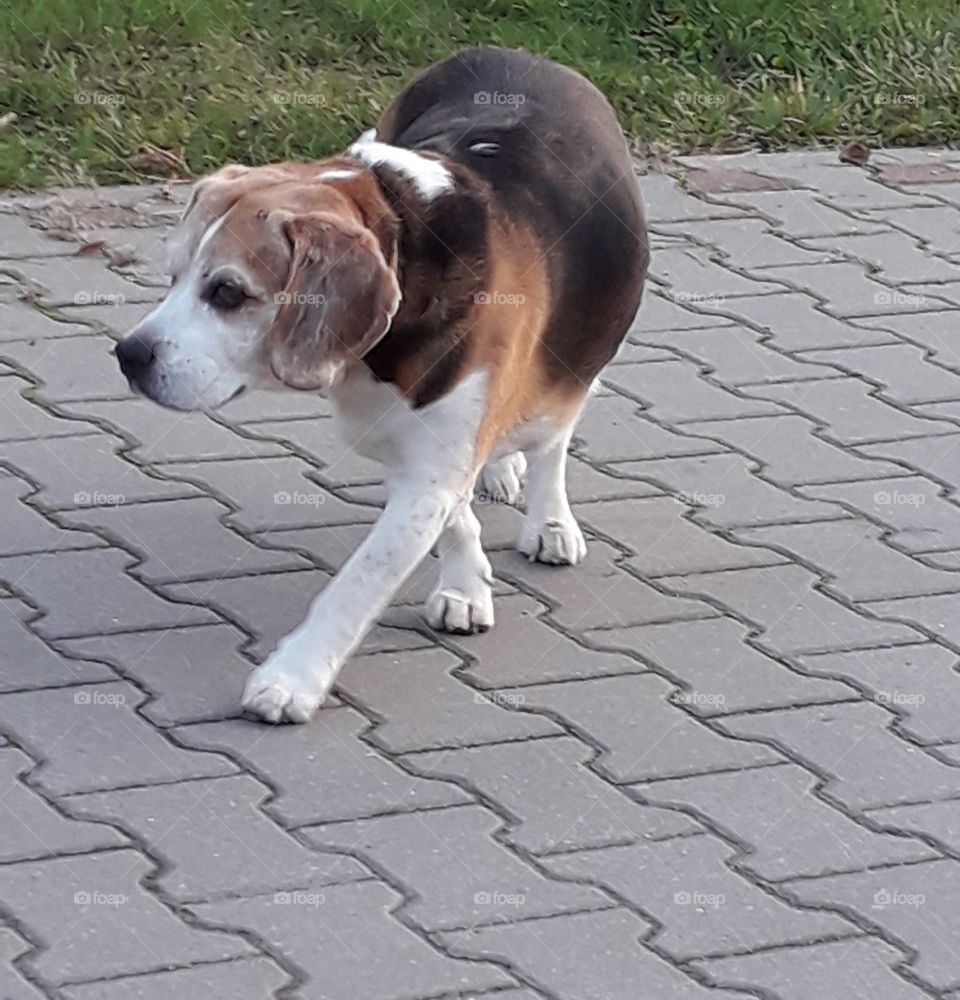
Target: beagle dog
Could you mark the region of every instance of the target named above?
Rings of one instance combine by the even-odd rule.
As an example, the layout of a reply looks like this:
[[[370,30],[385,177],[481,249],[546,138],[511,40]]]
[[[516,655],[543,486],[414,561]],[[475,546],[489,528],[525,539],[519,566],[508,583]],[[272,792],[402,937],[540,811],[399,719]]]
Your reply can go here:
[[[571,434],[593,382],[623,340],[639,305],[650,254],[634,165],[610,104],[592,84],[570,69],[521,51],[484,47],[461,51],[428,69],[397,96],[376,125],[344,153],[317,163],[281,163],[255,168],[227,166],[199,182],[169,242],[172,285],[165,299],[116,348],[120,367],[134,390],[165,406],[183,410],[214,409],[249,387],[328,394],[348,445],[383,464],[389,500],[375,527],[311,607],[307,617],[248,678],[241,702],[248,713],[268,721],[306,722],[320,706],[344,663],[420,561],[436,547],[440,579],[426,606],[430,626],[454,632],[485,630],[494,623],[490,569],[471,504],[475,486],[513,500],[525,475],[525,515],[516,548],[533,560],[576,565],[586,548],[565,493],[565,460]]]

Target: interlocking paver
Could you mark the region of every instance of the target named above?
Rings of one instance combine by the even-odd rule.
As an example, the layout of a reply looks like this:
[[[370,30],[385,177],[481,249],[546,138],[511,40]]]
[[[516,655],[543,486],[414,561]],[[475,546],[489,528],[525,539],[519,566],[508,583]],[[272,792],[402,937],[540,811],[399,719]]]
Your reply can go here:
[[[957,341],[960,153],[876,150],[866,168],[840,163],[836,150],[677,158],[677,177],[649,172],[642,181],[653,229],[652,283],[628,336],[576,429],[568,471],[570,497],[591,551],[575,570],[531,564],[513,551],[524,505],[475,502],[495,571],[496,629],[473,637],[432,634],[418,607],[436,583],[436,559],[425,559],[363,645],[312,726],[267,728],[238,717],[245,675],[293,626],[368,531],[386,497],[379,468],[345,449],[326,399],[307,393],[246,393],[213,415],[172,413],[131,397],[110,350],[163,294],[162,238],[189,196],[189,182],[3,196],[0,212],[0,430],[4,519],[0,548],[0,813],[8,818],[0,856],[0,995],[6,1000],[288,996],[303,1000],[562,1000],[756,996],[765,999],[960,997],[955,931],[960,812],[956,602],[960,592],[960,348]],[[100,254],[74,256],[81,238],[134,245],[139,258],[120,274]]]
[[[603,886],[656,919],[662,928],[650,940],[680,962],[697,957],[786,945],[851,931],[853,927],[831,913],[800,912],[727,867],[736,852],[713,837],[703,835],[578,852],[546,861],[547,868],[558,874]]]
[[[6,903],[22,915],[23,924],[49,945],[24,960],[39,975],[52,983],[73,983],[150,971],[158,968],[251,955],[254,949],[239,936],[187,925],[141,884],[141,879],[150,872],[152,865],[136,851],[123,850],[75,857],[55,858],[0,867],[0,890]]]
[[[477,991],[516,983],[490,963],[457,961],[443,954],[391,916],[402,898],[379,882],[367,881],[290,894],[288,899],[265,896],[197,905],[191,909],[209,921],[248,928],[309,973],[309,982],[298,991],[303,1000],[355,1000],[360,997],[382,1000],[401,1000],[422,994],[437,995],[447,991]]]
[[[182,745],[225,753],[270,784],[277,796],[266,809],[290,827],[356,818],[470,802],[472,797],[451,783],[415,777],[359,738],[370,729],[369,721],[349,707],[328,708],[317,727],[262,729],[237,720],[178,727],[173,731]]]
[[[719,986],[736,986],[746,989],[765,990],[785,1000],[815,1000],[820,997],[842,997],[848,1000],[917,1000],[930,994],[897,975],[897,970],[905,961],[904,954],[885,942],[872,938],[853,938],[805,947],[783,948],[768,952],[698,962],[694,965]]]
[[[744,853],[739,865],[771,883],[794,877],[804,877],[937,857],[936,852],[921,842],[874,831],[827,804],[817,793],[819,782],[808,771],[793,763],[726,773],[694,776],[633,786],[644,802],[684,808],[708,819],[724,836],[740,845]]]
[[[0,730],[13,734],[40,764],[32,778],[32,783],[55,795],[226,774],[237,770],[225,757],[212,753],[197,753],[174,746],[136,713],[143,696],[127,682],[100,684],[5,694],[0,700]]]
[[[0,848],[0,863],[79,853],[126,844],[124,838],[111,826],[64,817],[25,782],[35,763],[23,752],[13,747],[2,747],[0,751],[0,814],[4,835]]]
[[[409,765],[418,773],[444,778],[456,777],[498,804],[510,817],[508,828],[502,832],[502,838],[535,854],[548,854],[576,848],[597,847],[643,839],[659,839],[699,831],[699,827],[682,813],[641,804],[601,778],[587,766],[596,754],[574,738],[565,737],[423,753],[407,758]]]

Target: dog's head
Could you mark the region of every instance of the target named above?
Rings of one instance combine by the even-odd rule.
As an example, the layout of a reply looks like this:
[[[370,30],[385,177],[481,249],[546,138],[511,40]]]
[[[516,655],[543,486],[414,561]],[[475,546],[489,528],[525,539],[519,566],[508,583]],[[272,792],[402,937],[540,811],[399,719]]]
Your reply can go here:
[[[198,183],[184,215],[168,240],[172,286],[164,299],[117,347],[117,357],[131,387],[162,405],[183,410],[216,408],[247,387],[324,391],[341,378],[386,333],[401,299],[396,272],[396,238],[373,176],[358,163],[343,160],[313,165],[280,164],[261,168],[226,167]]]

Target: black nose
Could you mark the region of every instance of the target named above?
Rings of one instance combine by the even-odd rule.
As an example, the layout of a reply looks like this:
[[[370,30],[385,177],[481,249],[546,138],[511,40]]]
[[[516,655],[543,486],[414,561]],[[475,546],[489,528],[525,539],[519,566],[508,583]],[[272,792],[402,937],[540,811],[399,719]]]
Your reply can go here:
[[[153,347],[138,336],[132,334],[118,344],[115,351],[122,372],[129,380],[134,380],[148,369],[154,358],[154,352]]]

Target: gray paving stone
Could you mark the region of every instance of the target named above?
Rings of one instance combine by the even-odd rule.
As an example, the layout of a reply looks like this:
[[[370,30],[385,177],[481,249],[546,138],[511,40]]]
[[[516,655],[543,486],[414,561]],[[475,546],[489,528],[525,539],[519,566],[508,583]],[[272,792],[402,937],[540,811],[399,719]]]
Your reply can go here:
[[[960,624],[955,616],[956,602],[956,595],[942,594],[944,595],[923,596],[875,601],[866,606],[870,611],[889,620],[894,620],[925,629],[930,635],[940,638],[955,648],[960,650]]]
[[[647,499],[612,501],[578,505],[577,512],[584,525],[629,547],[635,553],[625,561],[645,579],[683,572],[711,571],[777,563],[784,560],[771,551],[734,544],[684,516],[688,510],[686,504],[669,497],[656,497]],[[694,491],[682,497],[695,503],[699,500],[719,507],[726,498],[721,494]]]
[[[655,332],[642,336],[644,341],[652,344],[665,345],[690,357],[709,369],[716,380],[733,387],[749,384],[836,377],[841,374],[837,369],[809,361],[806,354],[798,360],[771,348],[763,339],[766,335],[738,326],[689,330]]]
[[[815,566],[828,576],[830,589],[855,602],[875,600],[883,598],[957,592],[960,588],[960,575],[926,566],[883,543],[883,529],[862,521],[848,518],[814,525],[780,525],[735,531],[737,538],[765,546],[777,546],[794,554],[807,563]]]
[[[852,820],[841,811],[825,803],[818,793],[820,782],[808,771],[793,763],[655,782],[633,786],[643,802],[686,809],[698,816],[706,816],[727,838],[743,846],[742,866],[766,881],[777,882],[794,877],[805,877],[936,857],[933,850],[918,840],[877,832]]]
[[[487,632],[466,636],[451,636],[446,642],[459,650],[468,661],[462,672],[480,687],[498,689],[528,684],[643,671],[645,667],[629,657],[588,648],[546,622],[548,611],[542,604],[524,594],[505,595],[495,601],[495,613],[504,628],[496,627]],[[507,700],[520,702],[522,691],[503,695]]]
[[[4,457],[17,469],[22,471],[42,487],[37,498],[42,507],[53,510],[77,507],[110,506],[159,498],[173,498],[198,495],[197,488],[189,484],[169,481],[147,474],[136,465],[121,458],[116,452],[121,442],[105,435],[95,433],[79,437],[45,438],[40,446],[34,441],[22,441],[4,445]],[[91,425],[77,423],[85,432],[95,430]]]
[[[884,828],[893,831],[906,831],[912,834],[921,834],[933,838],[947,850],[956,853],[960,848],[960,798],[941,801],[897,806],[872,810],[867,813],[870,820]]]
[[[657,223],[671,221],[687,221],[695,219],[742,217],[746,214],[743,209],[696,197],[683,189],[673,178],[666,175],[648,174],[642,178],[641,183],[647,208],[647,218],[650,223]]]
[[[603,379],[604,383],[644,403],[655,419],[667,423],[680,424],[694,420],[726,419],[782,412],[779,406],[740,397],[710,383],[697,371],[690,362],[672,361],[618,366],[608,369]]]
[[[391,753],[515,740],[558,733],[560,729],[548,719],[523,712],[513,712],[497,700],[471,688],[451,675],[461,661],[446,650],[421,650],[412,658],[389,653],[355,658],[339,677],[338,688],[353,703],[358,703],[379,720],[370,736]],[[431,708],[427,717],[418,717],[417,707],[428,704]]]
[[[763,192],[738,192],[714,195],[715,200],[723,204],[740,207],[773,220],[775,232],[781,232],[794,239],[819,236],[835,236],[876,231],[883,225],[884,219],[878,218],[867,221],[855,218],[826,204],[817,190],[787,190]]]
[[[853,257],[876,269],[878,274],[884,281],[894,284],[913,282],[932,282],[949,281],[956,278],[956,269],[944,259],[932,256],[924,252],[918,241],[896,230],[888,232],[853,236],[822,238],[803,241],[805,246],[832,253],[834,257]]]
[[[128,683],[119,682],[0,695],[0,730],[10,733],[40,764],[31,777],[31,784],[55,796],[79,792],[221,775],[237,770],[224,756],[181,749],[167,740],[136,713],[143,696]]]
[[[870,698],[900,718],[899,728],[920,744],[934,744],[944,741],[960,740],[960,675],[956,674],[957,655],[931,642],[920,645],[833,653],[800,658],[803,669],[817,675],[846,679],[864,689]]]
[[[408,757],[406,762],[419,774],[464,780],[511,816],[510,824],[498,836],[537,855],[649,839],[660,839],[695,832],[700,828],[682,813],[643,805],[599,777],[587,766],[596,754],[573,737],[563,736],[550,739],[430,752]]]
[[[249,532],[267,531],[290,527],[319,527],[331,525],[369,523],[375,520],[379,512],[371,507],[346,503],[303,474],[314,471],[308,464],[293,456],[176,464],[163,469],[171,475],[196,483],[199,487],[231,502],[239,509],[230,518],[230,522]]]
[[[506,963],[525,979],[537,984],[558,1000],[582,1000],[602,997],[606,1000],[635,1000],[639,996],[664,997],[679,1000],[712,996],[730,999],[744,994],[708,989],[648,949],[640,942],[650,934],[653,925],[623,908],[606,911],[480,928],[440,935],[440,939],[453,954],[474,958],[493,956]]]
[[[917,641],[920,637],[916,631],[903,625],[871,619],[849,609],[845,605],[815,589],[819,577],[797,565],[779,565],[663,578],[661,582],[678,592],[709,597],[763,630],[758,641],[764,646],[782,653],[823,651],[848,647],[861,647],[900,642]]]
[[[130,391],[113,354],[115,342],[111,337],[99,335],[63,339],[13,343],[5,345],[3,353],[43,382],[37,389],[37,396],[44,400],[59,401],[126,397]]]
[[[956,253],[960,242],[960,210],[943,204],[929,207],[907,207],[879,212],[875,210],[865,210],[864,217],[872,222],[891,225],[923,241],[928,251],[945,255]]]
[[[716,452],[724,449],[716,443],[685,435],[676,434],[657,425],[644,417],[641,407],[632,401],[617,397],[592,397],[574,432],[575,451],[588,461],[598,463]]]
[[[680,963],[696,957],[788,945],[848,932],[855,927],[834,914],[799,911],[728,868],[738,852],[712,837],[703,835],[663,841],[577,852],[545,861],[546,866],[557,875],[603,886],[656,920],[661,928],[650,941]]]
[[[811,503],[808,498],[797,496],[760,478],[761,465],[736,453],[620,463],[610,467],[623,475],[646,478],[665,487],[687,505],[696,507],[696,522],[723,528],[781,522],[805,522],[835,518],[843,513],[842,508],[824,503]],[[772,552],[762,557],[769,563],[780,561]],[[754,552],[753,557],[759,559],[762,554]],[[748,558],[745,552],[740,558]]]
[[[26,964],[47,981],[71,983],[148,971],[160,967],[240,957],[252,953],[251,947],[238,936],[192,928],[181,921],[139,883],[152,870],[147,860],[134,851],[117,851],[80,857],[47,859],[0,867],[0,889],[5,900],[16,906],[25,926],[50,945],[26,960]]]
[[[238,459],[267,457],[286,454],[282,445],[240,436],[203,413],[165,410],[142,398],[125,398],[120,400],[101,400],[90,402],[72,402],[64,404],[64,410],[84,417],[100,419],[136,442],[130,453],[136,460],[146,463],[187,463],[207,459]]]
[[[605,543],[594,540],[588,544],[588,554],[573,572],[528,561],[515,552],[493,553],[491,560],[496,574],[541,598],[551,607],[551,617],[562,627],[572,632],[580,632],[592,628],[609,628],[665,621],[714,616],[715,611],[703,602],[664,594],[616,566],[614,549]]]
[[[346,851],[361,859],[371,858],[377,870],[387,871],[402,884],[417,886],[417,897],[406,904],[404,914],[428,931],[478,926],[606,907],[608,898],[594,889],[548,878],[493,839],[502,821],[494,814],[478,806],[466,805],[457,808],[400,814],[368,820],[307,828],[302,832],[312,846]]]
[[[222,524],[230,512],[229,508],[210,498],[197,497],[146,504],[128,504],[111,507],[93,507],[61,514],[61,522],[83,528],[96,528],[142,560],[136,569],[137,577],[151,584],[205,579],[308,567],[308,561],[298,555],[259,548]]]
[[[895,335],[900,341],[919,346],[931,353],[933,359],[940,365],[955,371],[960,371],[960,351],[956,339],[956,309],[926,312],[910,317],[887,316],[876,318],[864,318],[857,321],[859,326],[872,329],[879,334],[886,331]]]
[[[956,373],[930,362],[924,350],[910,344],[889,344],[867,347],[805,352],[804,357],[839,366],[852,373],[862,375],[883,385],[883,396],[905,405],[942,400],[960,400],[960,378]]]
[[[669,286],[671,298],[677,302],[695,304],[703,299],[724,300],[741,295],[753,295],[783,291],[782,284],[771,279],[753,279],[744,277],[733,270],[722,266],[711,259],[711,251],[697,247],[687,247],[659,251],[651,261],[651,275]]]
[[[861,446],[865,454],[901,463],[908,471],[915,470],[923,474],[952,484],[955,475],[960,451],[960,434],[944,434],[930,437],[919,437],[904,441],[886,441],[881,443]],[[952,429],[949,424],[942,424],[944,428]]]
[[[827,435],[846,444],[861,444],[895,438],[902,439],[948,433],[956,429],[950,423],[911,415],[878,398],[872,386],[860,379],[832,379],[756,387],[746,387],[743,391],[750,395],[781,401],[828,425]]]
[[[119,832],[109,826],[67,818],[45,801],[28,783],[34,762],[20,750],[13,747],[2,747],[0,751],[0,819],[5,833],[0,847],[0,859],[2,863],[85,852],[127,844]]]
[[[64,317],[58,311],[52,315],[42,311],[31,303],[16,300],[4,303],[4,321],[0,329],[0,344],[22,341],[30,342],[40,338],[66,338],[74,336],[86,336],[94,332],[94,328],[79,316],[70,318]]]
[[[99,548],[0,558],[0,579],[10,579],[35,605],[44,609],[45,614],[31,626],[44,639],[73,637],[92,634],[196,624],[217,620],[209,611],[164,600],[136,581],[126,572],[134,563],[133,557],[116,549]]]
[[[663,491],[655,487],[629,478],[623,478],[618,475],[616,470],[598,470],[586,462],[573,456],[569,456],[567,466],[567,490],[570,501],[574,504],[584,502],[656,495]]]
[[[904,954],[879,939],[860,937],[802,947],[784,948],[769,952],[698,962],[693,966],[706,974],[715,985],[761,990],[786,1000],[815,1000],[827,996],[848,998],[852,1000],[917,1000],[929,994],[897,975],[897,970],[904,962]]]
[[[0,258],[47,257],[68,255],[75,252],[75,247],[60,240],[53,239],[18,215],[4,212],[0,217]]]
[[[748,269],[790,264],[796,265],[830,259],[828,252],[808,250],[773,234],[771,224],[761,219],[735,219],[660,224],[656,227],[658,231],[683,237],[712,245],[722,254],[730,266],[740,269]]]
[[[651,673],[531,687],[524,690],[526,708],[548,711],[603,748],[597,764],[618,783],[632,783],[655,777],[664,778],[780,761],[780,755],[766,747],[727,739],[694,720],[670,699],[672,684]]]
[[[771,346],[787,351],[801,351],[819,349],[862,346],[894,342],[895,338],[885,330],[867,328],[869,321],[856,325],[839,320],[824,311],[812,296],[798,292],[768,296],[745,297],[726,304],[724,311],[729,315],[741,319],[769,334]],[[912,316],[909,322],[916,322]]]
[[[905,476],[901,478],[845,483],[825,484],[801,488],[802,494],[843,503],[883,523],[893,532],[891,540],[897,547],[914,553],[953,548],[960,545],[960,506],[951,498],[942,495],[945,490],[931,480],[920,476]]]
[[[58,550],[100,547],[108,544],[100,538],[84,531],[65,529],[45,518],[34,508],[25,503],[35,492],[34,487],[22,478],[13,475],[0,468],[0,502],[5,513],[5,524],[7,531],[0,539],[0,556],[50,552]]]
[[[237,715],[243,683],[253,664],[238,653],[244,642],[244,635],[227,625],[203,626],[118,634],[57,641],[57,649],[69,654],[107,663],[123,677],[129,677],[152,695],[139,712],[156,726],[166,727],[182,723],[220,719]],[[69,667],[80,670],[83,661],[65,660]],[[105,675],[113,676],[104,668],[100,668]]]
[[[761,417],[726,421],[685,424],[686,431],[715,439],[716,443],[737,449],[762,464],[765,477],[776,483],[788,486],[827,482],[834,482],[902,475],[904,470],[890,462],[865,460],[815,435],[816,427],[809,419],[798,416]],[[895,443],[893,449],[902,448],[903,444]],[[884,444],[883,448],[889,452],[892,446]]]
[[[290,978],[270,959],[259,957],[202,964],[189,968],[155,972],[145,975],[67,987],[60,991],[67,1000],[167,1000],[174,996],[217,998],[229,998],[233,1000],[262,1000],[287,983]]]
[[[94,433],[95,428],[76,420],[63,419],[54,416],[38,403],[26,397],[25,392],[34,390],[33,383],[15,374],[4,374],[0,379],[0,441],[31,441],[36,449],[38,439]]]
[[[179,727],[173,731],[180,744],[225,753],[274,789],[276,796],[264,809],[288,826],[346,820],[469,802],[471,797],[451,783],[411,776],[359,737],[370,729],[369,721],[349,707],[323,709],[313,725],[301,727],[266,727],[238,720]]]
[[[117,303],[143,303],[143,315],[147,314],[149,304],[159,302],[163,295],[163,289],[143,287],[106,268],[103,261],[95,257],[71,257],[19,260],[9,265],[12,270],[30,282],[43,286],[37,299],[42,305],[51,307]]]
[[[746,642],[750,631],[731,617],[709,619],[586,633],[587,641],[602,648],[631,651],[676,682],[678,686],[671,696],[672,700],[694,714],[706,717],[734,712],[838,700],[851,697],[852,688],[835,681],[809,678],[795,672]]]
[[[150,305],[137,302],[122,302],[114,300],[105,300],[86,304],[61,306],[56,309],[56,315],[63,318],[64,323],[84,324],[88,327],[87,332],[91,326],[118,339],[130,332],[148,313]]]
[[[712,317],[693,310],[684,305],[676,303],[652,289],[647,289],[644,295],[643,302],[627,338],[629,343],[642,343],[646,334],[652,331],[667,331],[719,326],[730,324],[730,319]]]
[[[784,710],[749,716],[727,717],[718,723],[725,731],[742,738],[763,740],[784,748],[795,759],[806,762],[825,778],[825,792],[832,798],[857,811],[872,807],[929,798],[954,797],[960,790],[960,771],[950,767],[896,736],[887,728],[889,716],[879,705],[860,702]]]
[[[0,995],[6,1000],[41,1000],[45,995],[40,989],[22,977],[12,963],[29,950],[31,946],[11,928],[0,926]]]
[[[952,860],[933,861],[918,864],[791,883],[787,887],[804,903],[817,905],[840,905],[858,914],[862,919],[882,928],[896,940],[905,942],[918,951],[903,963],[916,975],[939,990],[954,985],[958,979],[956,956],[960,927],[956,920],[956,901],[960,892],[959,870]]]
[[[248,928],[307,972],[307,982],[297,990],[302,1000],[399,1000],[423,994],[435,995],[445,991],[473,991],[516,984],[503,972],[487,962],[461,962],[447,957],[397,920],[393,913],[402,899],[380,882],[367,881],[291,895],[288,902],[267,896],[222,901],[192,907],[203,919]]]
[[[0,647],[5,652],[0,661],[0,691],[8,691],[60,686],[87,681],[112,680],[115,676],[106,665],[81,659],[69,659],[58,654],[32,632],[26,623],[37,615],[20,602],[12,598],[0,599]]]
[[[159,885],[170,896],[185,903],[230,895],[248,896],[370,877],[368,873],[350,859],[305,848],[266,817],[261,808],[272,792],[246,773],[217,778],[142,788],[73,796],[64,804],[72,816],[107,821],[133,831],[139,844],[162,863]]]

